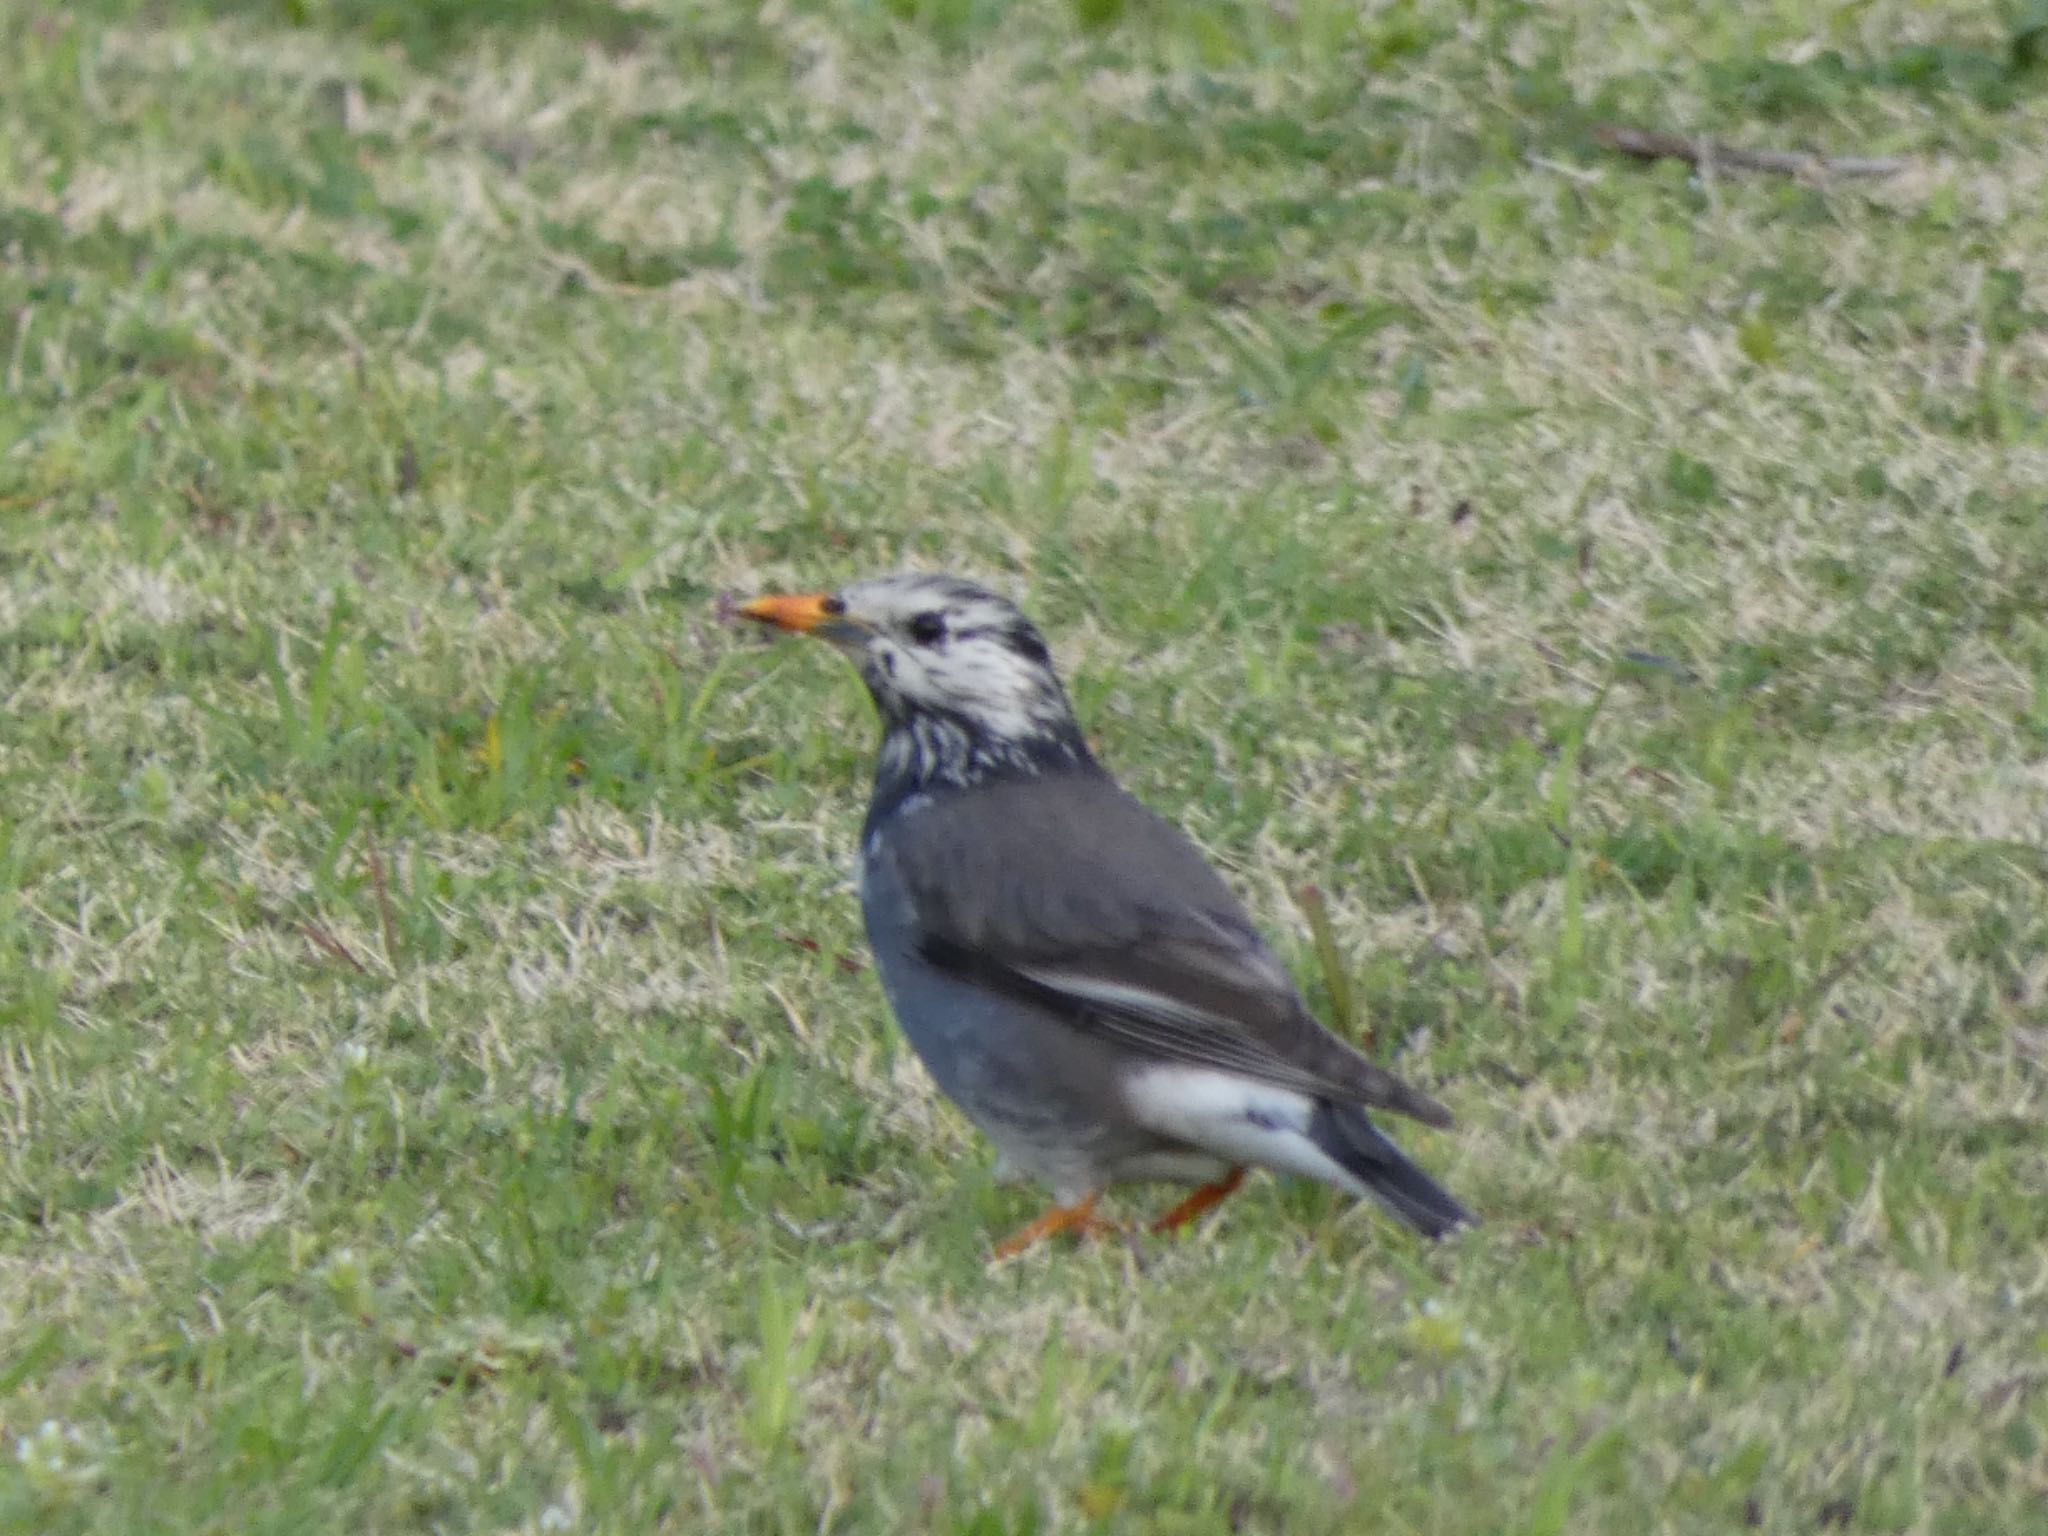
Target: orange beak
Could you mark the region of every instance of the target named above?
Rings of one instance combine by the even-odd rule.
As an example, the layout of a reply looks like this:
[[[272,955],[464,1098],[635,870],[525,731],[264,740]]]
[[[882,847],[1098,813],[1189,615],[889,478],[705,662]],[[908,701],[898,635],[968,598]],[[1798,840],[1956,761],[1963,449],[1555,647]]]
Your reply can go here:
[[[756,598],[742,605],[738,611],[746,617],[799,633],[811,633],[844,611],[838,600],[826,593],[798,595],[773,595]]]

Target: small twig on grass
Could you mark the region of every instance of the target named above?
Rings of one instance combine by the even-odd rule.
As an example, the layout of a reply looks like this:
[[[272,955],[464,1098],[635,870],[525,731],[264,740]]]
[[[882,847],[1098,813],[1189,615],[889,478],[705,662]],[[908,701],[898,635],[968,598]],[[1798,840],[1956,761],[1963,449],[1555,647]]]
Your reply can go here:
[[[366,828],[367,864],[378,911],[387,967],[396,975],[397,970],[398,950],[396,928],[383,865],[374,828]]]
[[[344,962],[360,974],[369,975],[368,969],[341,940],[320,924],[310,921],[304,921],[299,924],[302,935],[313,948],[330,958]]]
[[[786,995],[772,984],[764,983],[765,989],[781,1008],[794,1033],[808,1045],[812,1040],[812,1034],[809,1026],[802,1014]]]
[[[1778,1035],[1781,1044],[1790,1044],[1803,1030],[1806,1016],[1820,1007],[1838,984],[1876,948],[1874,942],[1858,946],[1832,964],[1794,1000],[1781,1019]]]
[[[1333,1024],[1340,1038],[1349,1039],[1356,1037],[1361,1048],[1370,1052],[1374,1044],[1373,1030],[1368,1026],[1361,1032],[1357,1029],[1354,1003],[1348,979],[1329,919],[1325,899],[1319,887],[1307,883],[1296,892],[1297,901],[1308,921],[1329,1000]]]
[[[1676,134],[1602,123],[1593,130],[1594,140],[1605,147],[1641,160],[1678,159],[1704,171],[1753,172],[1808,177],[1878,177],[1894,175],[1906,170],[1911,162],[1898,158],[1830,157],[1802,151],[1746,149],[1703,138],[1690,138]]]

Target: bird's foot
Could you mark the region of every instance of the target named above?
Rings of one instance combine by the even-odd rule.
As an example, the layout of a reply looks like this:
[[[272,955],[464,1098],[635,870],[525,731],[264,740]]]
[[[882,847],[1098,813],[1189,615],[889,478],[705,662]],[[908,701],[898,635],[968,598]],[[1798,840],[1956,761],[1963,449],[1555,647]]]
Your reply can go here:
[[[1150,1223],[1150,1230],[1156,1233],[1172,1231],[1184,1225],[1225,1199],[1241,1185],[1245,1177],[1245,1170],[1241,1167],[1231,1169],[1224,1177],[1196,1189],[1180,1202]]]
[[[995,1246],[992,1256],[999,1261],[1017,1256],[1044,1239],[1070,1231],[1078,1237],[1120,1232],[1124,1230],[1121,1224],[1095,1215],[1095,1209],[1101,1193],[1096,1190],[1071,1206],[1055,1207]]]

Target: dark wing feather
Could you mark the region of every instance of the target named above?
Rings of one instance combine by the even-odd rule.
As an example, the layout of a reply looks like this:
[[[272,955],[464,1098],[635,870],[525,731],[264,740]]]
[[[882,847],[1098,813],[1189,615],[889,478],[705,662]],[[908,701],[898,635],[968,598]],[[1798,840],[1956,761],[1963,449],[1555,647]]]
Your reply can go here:
[[[1256,932],[1243,908],[1189,840],[1102,775],[1072,774],[1005,782],[908,804],[882,826],[878,856],[889,858],[911,899],[925,954],[933,963],[1033,999],[1150,1057],[1239,1073],[1310,1094],[1392,1109],[1441,1126],[1449,1113],[1330,1034],[1309,1014],[1284,967]]]

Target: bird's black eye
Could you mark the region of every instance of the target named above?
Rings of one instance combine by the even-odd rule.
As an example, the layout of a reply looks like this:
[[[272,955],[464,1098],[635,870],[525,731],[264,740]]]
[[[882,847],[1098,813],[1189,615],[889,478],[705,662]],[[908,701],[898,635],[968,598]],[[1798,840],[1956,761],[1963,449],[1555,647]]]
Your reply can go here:
[[[937,612],[925,612],[915,616],[909,623],[908,632],[912,640],[921,645],[936,645],[946,637],[946,625],[943,616]]]
[[[835,617],[843,615],[846,611],[846,605],[843,599],[835,595],[824,596],[820,606],[825,615]]]

